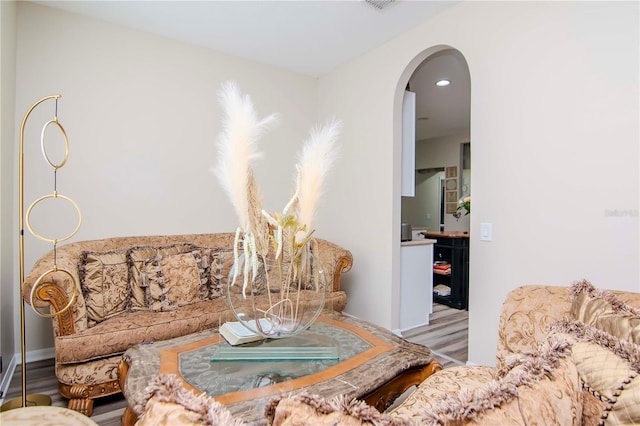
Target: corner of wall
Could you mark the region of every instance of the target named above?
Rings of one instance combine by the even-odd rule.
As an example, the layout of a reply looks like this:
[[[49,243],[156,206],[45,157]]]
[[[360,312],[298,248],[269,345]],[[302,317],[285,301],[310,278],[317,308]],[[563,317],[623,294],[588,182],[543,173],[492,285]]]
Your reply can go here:
[[[0,1],[0,190],[0,313],[0,322],[3,326],[0,330],[0,350],[3,360],[12,360],[15,349],[14,270],[13,266],[14,250],[13,214],[14,174],[13,161],[14,157],[15,113],[16,39],[16,1]],[[0,375],[3,383],[10,370],[6,367]]]

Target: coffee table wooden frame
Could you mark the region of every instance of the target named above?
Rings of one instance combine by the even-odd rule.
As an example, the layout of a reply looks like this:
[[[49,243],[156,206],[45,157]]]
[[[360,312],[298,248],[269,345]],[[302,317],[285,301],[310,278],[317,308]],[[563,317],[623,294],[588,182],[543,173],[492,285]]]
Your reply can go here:
[[[370,344],[371,348],[346,360],[324,370],[310,375],[264,387],[224,394],[215,396],[215,400],[225,405],[230,405],[263,398],[268,398],[296,391],[341,377],[350,371],[363,366],[378,357],[394,354],[404,350],[397,345],[407,345],[407,352],[411,346],[419,347],[395,336],[388,331],[358,320],[350,319],[348,323],[340,314],[337,321],[336,316],[320,317],[319,321],[349,330]],[[387,408],[404,392],[412,386],[417,385],[443,367],[431,356],[427,356],[420,362],[401,371],[384,383],[363,395],[355,396],[382,412]],[[178,368],[178,360],[181,353],[217,343],[223,338],[216,333],[202,339],[185,344],[159,350],[160,356],[160,366],[158,374],[174,374],[181,378]],[[133,426],[138,419],[135,412],[127,405],[122,417],[122,426]],[[119,366],[119,374],[120,386],[124,391],[130,365],[123,359]],[[197,394],[201,392],[184,381],[183,385]],[[359,326],[358,322],[374,328],[374,333]]]

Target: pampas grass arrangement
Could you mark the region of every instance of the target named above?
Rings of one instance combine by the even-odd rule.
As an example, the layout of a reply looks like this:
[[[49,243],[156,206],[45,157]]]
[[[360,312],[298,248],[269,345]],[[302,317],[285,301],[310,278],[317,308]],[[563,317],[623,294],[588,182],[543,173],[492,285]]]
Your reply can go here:
[[[295,265],[294,273],[305,265],[302,256],[314,234],[314,222],[319,200],[325,189],[326,178],[334,165],[337,154],[337,141],[340,131],[340,124],[336,119],[321,127],[314,128],[300,150],[296,167],[294,194],[281,212],[269,213],[262,208],[263,195],[256,181],[253,169],[256,160],[262,156],[258,146],[259,139],[279,120],[275,113],[259,120],[249,96],[241,94],[240,90],[235,82],[227,82],[222,85],[219,95],[219,100],[223,110],[222,129],[217,142],[218,163],[213,170],[222,188],[229,198],[238,218],[239,225],[236,230],[234,245],[233,285],[242,270],[244,276],[242,294],[247,298],[247,291],[257,276],[260,262],[264,263],[269,256],[282,264],[283,258]],[[294,302],[281,300],[271,306],[294,306]],[[287,296],[289,289],[289,281],[282,284],[281,294]],[[270,310],[269,315],[274,315],[274,310]],[[296,280],[294,275],[289,280]]]
[[[261,136],[268,131],[277,120],[277,116],[273,114],[261,120],[257,119],[251,99],[247,96],[242,96],[235,84],[227,82],[223,85],[219,95],[219,100],[223,107],[222,131],[219,136],[218,151],[218,164],[214,171],[223,189],[230,198],[239,220],[240,226],[248,232],[251,232],[251,214],[249,192],[257,189],[253,179],[252,167],[255,161],[263,155],[258,149],[258,142]],[[253,193],[252,197],[260,196],[260,193]]]
[[[336,142],[339,135],[340,123],[334,120],[324,127],[313,129],[309,138],[304,145],[299,155],[299,162],[296,167],[297,172],[296,211],[298,221],[307,229],[311,229],[314,219],[319,199],[324,191],[325,178],[333,166],[336,158]],[[297,241],[304,240],[304,233],[300,232],[296,237]]]

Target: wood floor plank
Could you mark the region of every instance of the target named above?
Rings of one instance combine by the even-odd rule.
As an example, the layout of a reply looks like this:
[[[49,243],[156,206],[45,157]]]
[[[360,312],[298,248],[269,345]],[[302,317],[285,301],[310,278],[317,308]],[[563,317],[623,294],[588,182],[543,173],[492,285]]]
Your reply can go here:
[[[429,347],[436,356],[443,355],[440,360],[445,368],[455,365],[465,365],[468,360],[468,311],[455,309],[442,304],[434,303],[432,316],[430,314],[429,325],[421,326],[403,333],[403,337],[410,341]]]

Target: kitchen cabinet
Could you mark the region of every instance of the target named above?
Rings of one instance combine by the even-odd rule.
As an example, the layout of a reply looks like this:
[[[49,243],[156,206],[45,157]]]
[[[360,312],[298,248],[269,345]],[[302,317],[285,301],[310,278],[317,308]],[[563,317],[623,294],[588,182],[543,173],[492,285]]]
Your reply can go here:
[[[401,196],[415,197],[415,128],[416,118],[416,94],[413,92],[405,91],[403,99],[402,116],[402,162],[401,185]]]
[[[468,309],[469,269],[469,235],[461,232],[427,232],[423,234],[428,238],[434,238],[438,241],[434,244],[433,285],[433,301],[458,309]]]
[[[433,304],[432,280],[433,278],[431,266],[433,262],[433,244],[436,240],[428,240],[423,238],[401,243],[401,272],[400,295],[400,330],[406,330],[420,326],[429,324],[429,316],[432,312]]]

